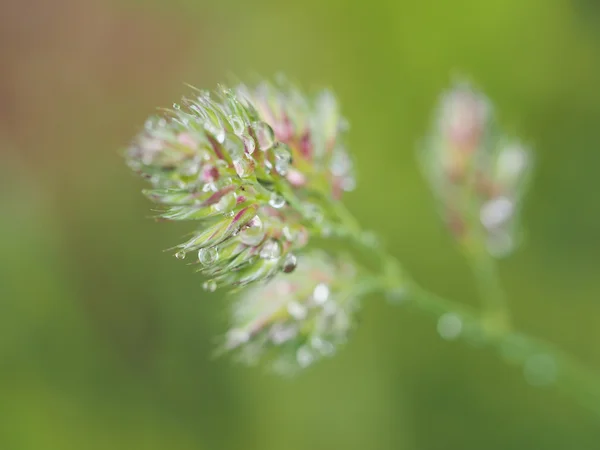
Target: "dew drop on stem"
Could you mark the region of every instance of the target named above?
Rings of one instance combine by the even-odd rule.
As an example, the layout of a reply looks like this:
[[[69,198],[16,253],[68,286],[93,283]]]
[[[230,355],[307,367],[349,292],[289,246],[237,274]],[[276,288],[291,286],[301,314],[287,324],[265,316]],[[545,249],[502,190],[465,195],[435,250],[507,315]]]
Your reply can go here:
[[[209,266],[215,263],[218,259],[218,249],[215,247],[211,247],[209,248],[203,248],[198,251],[198,256],[199,262],[205,266]]]

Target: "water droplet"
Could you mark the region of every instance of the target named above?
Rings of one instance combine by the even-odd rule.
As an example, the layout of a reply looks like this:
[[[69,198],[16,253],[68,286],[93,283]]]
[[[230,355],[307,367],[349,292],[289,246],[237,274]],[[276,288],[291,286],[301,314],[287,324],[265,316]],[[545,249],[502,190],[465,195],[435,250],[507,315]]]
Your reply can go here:
[[[331,226],[327,225],[323,225],[321,228],[321,236],[325,238],[327,238],[331,236],[333,232],[333,230]]]
[[[245,146],[243,140],[239,136],[235,135],[228,135],[223,145],[225,149],[231,157],[233,159],[239,158],[243,156],[245,151]]]
[[[243,156],[238,158],[233,159],[233,165],[235,170],[237,174],[240,178],[246,178],[252,175],[253,171],[253,165],[251,161]]]
[[[315,358],[311,350],[304,345],[297,350],[296,355],[296,359],[301,368],[305,368],[312,364]]]
[[[335,176],[340,177],[348,173],[352,167],[352,162],[349,157],[345,150],[341,149],[337,149],[332,156],[330,167],[331,173]]]
[[[266,151],[273,147],[275,140],[273,129],[265,122],[254,122],[252,125],[256,138],[258,142],[259,149],[262,151]]]
[[[235,192],[230,192],[221,197],[218,202],[212,205],[213,210],[217,212],[229,212],[233,208],[234,208],[237,202],[237,198]]]
[[[288,312],[294,319],[298,320],[302,320],[306,318],[307,316],[307,310],[304,306],[299,303],[295,301],[292,301],[288,303],[287,308]]]
[[[265,160],[264,163],[266,172],[270,174],[273,167],[272,163],[269,160]]]
[[[293,242],[295,239],[297,233],[288,226],[284,226],[282,230],[282,233],[284,237],[287,241]]]
[[[210,161],[212,157],[211,158],[211,154],[208,150],[204,149],[200,149],[198,153],[199,155],[200,160],[205,161]]]
[[[245,148],[245,152],[249,155],[253,154],[255,150],[256,146],[254,139],[251,136],[243,134],[245,135],[241,135],[241,137],[244,143]]]
[[[259,254],[261,258],[266,259],[276,259],[280,257],[282,250],[281,245],[276,239],[270,239],[264,243]]]
[[[147,131],[151,131],[155,129],[157,124],[157,121],[155,117],[151,117],[145,121],[144,127]]]
[[[217,190],[217,188],[215,184],[211,182],[207,183],[202,186],[202,191],[205,192],[216,192]]]
[[[282,268],[283,273],[290,273],[294,271],[296,269],[297,265],[297,259],[295,255],[291,253],[289,253],[285,258]]]
[[[141,170],[142,166],[142,163],[138,161],[133,160],[129,160],[128,162],[127,160],[127,164],[132,170],[137,171]]]
[[[305,205],[305,216],[316,224],[318,224],[322,222],[324,217],[322,209],[318,206],[310,203]]]
[[[491,230],[499,227],[508,221],[512,217],[514,210],[514,204],[509,198],[501,196],[487,202],[481,207],[480,214],[480,218],[481,222],[486,229]]]
[[[255,216],[248,224],[239,234],[239,238],[242,243],[249,246],[256,246],[261,243],[265,236],[265,232],[263,223],[259,216]]]
[[[508,182],[512,182],[518,178],[525,170],[529,162],[529,156],[527,151],[518,143],[503,148],[497,157],[496,166],[497,176],[502,180]]]
[[[330,342],[323,339],[319,337],[312,337],[310,343],[313,348],[318,351],[322,354],[326,356],[330,356],[335,353],[335,349],[334,345]]]
[[[180,172],[185,176],[193,176],[198,174],[200,170],[201,166],[199,162],[195,159],[191,159],[184,162],[182,164],[180,168]]]
[[[322,305],[328,300],[330,293],[329,287],[324,283],[320,283],[313,289],[313,298],[316,305]]]
[[[249,341],[250,337],[250,333],[248,331],[240,329],[232,329],[227,333],[226,340],[226,346],[229,350],[237,347]]]
[[[173,103],[173,105],[172,105],[174,110],[180,110],[181,108],[181,106],[177,103]]]
[[[275,168],[277,172],[281,175],[286,175],[288,170],[291,163],[291,152],[286,144],[279,143],[273,150],[275,158]]]
[[[283,196],[279,195],[276,193],[272,193],[269,200],[269,205],[274,208],[278,209],[283,207],[284,206],[286,202]]]
[[[279,323],[275,323],[271,328],[269,333],[272,340],[277,346],[297,337],[298,329],[296,325],[286,325]]]
[[[440,335],[443,339],[449,340],[453,340],[459,337],[461,333],[463,326],[462,320],[458,314],[454,313],[446,313],[440,317],[437,324],[437,330]]]
[[[206,291],[210,292],[214,292],[217,288],[217,284],[215,280],[208,280],[203,283],[203,289]]]
[[[178,251],[175,255],[176,258],[181,260],[185,259],[186,255],[186,252],[182,251]]]
[[[215,124],[209,120],[207,120],[204,125],[204,127],[217,141],[219,143],[223,144],[225,140],[226,135],[225,130],[220,124],[218,125]]]
[[[201,264],[205,266],[209,266],[215,263],[218,259],[218,249],[215,247],[211,247],[209,248],[203,248],[198,251],[198,258]]]
[[[344,191],[349,192],[353,191],[356,187],[356,180],[354,176],[348,175],[343,178],[341,182],[341,186]]]
[[[219,92],[225,97],[233,97],[234,95],[232,90],[226,86],[222,84],[219,83],[217,86]]]
[[[245,130],[245,124],[243,120],[238,116],[232,115],[230,116],[229,117],[229,121],[232,127],[235,134],[238,135],[242,134]]]
[[[329,301],[323,305],[323,314],[327,317],[331,317],[337,314],[338,312],[338,307],[335,302]]]

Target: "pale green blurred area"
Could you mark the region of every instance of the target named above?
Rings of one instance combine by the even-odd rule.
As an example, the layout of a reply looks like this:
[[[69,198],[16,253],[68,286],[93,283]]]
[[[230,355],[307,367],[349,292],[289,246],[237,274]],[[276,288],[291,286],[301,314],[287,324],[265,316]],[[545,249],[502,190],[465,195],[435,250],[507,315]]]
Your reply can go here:
[[[529,387],[518,368],[505,365],[487,350],[441,341],[430,318],[372,296],[365,302],[360,329],[339,355],[290,380],[213,358],[214,338],[225,330],[227,300],[201,291],[202,279],[164,250],[178,242],[190,224],[158,224],[149,219],[151,205],[139,194],[143,183],[128,172],[118,153],[156,106],[168,106],[186,91],[183,82],[209,88],[233,75],[246,79],[283,72],[305,87],[333,86],[352,125],[348,141],[359,168],[359,189],[347,196],[347,204],[365,226],[379,233],[413,276],[431,289],[473,305],[477,303],[468,270],[440,224],[414,157],[417,141],[426,132],[437,95],[457,75],[468,76],[496,101],[504,125],[536,149],[537,170],[524,215],[528,237],[525,247],[500,266],[518,327],[554,342],[600,371],[600,282],[597,277],[600,245],[600,154],[600,6],[591,0],[322,1],[198,1],[0,0],[0,450],[141,449],[373,450],[592,449],[600,448],[600,420],[550,389]]]

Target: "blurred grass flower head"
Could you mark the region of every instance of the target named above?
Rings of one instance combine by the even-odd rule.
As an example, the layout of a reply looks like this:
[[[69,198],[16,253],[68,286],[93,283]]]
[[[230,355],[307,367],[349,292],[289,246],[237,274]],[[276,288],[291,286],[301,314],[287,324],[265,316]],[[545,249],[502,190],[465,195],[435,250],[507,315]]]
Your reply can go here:
[[[355,313],[359,305],[352,281],[356,274],[356,269],[349,259],[344,261],[330,257],[319,250],[301,256],[298,270],[288,276],[276,278],[268,284],[250,287],[234,305],[231,330],[227,334],[224,349],[235,351],[240,359],[251,364],[267,360],[275,370],[281,373],[293,373],[298,369],[307,367],[324,356],[332,356],[338,346],[344,343],[353,327]]]
[[[465,83],[459,83],[442,95],[431,132],[421,152],[423,168],[433,191],[437,198],[441,214],[456,238],[463,241],[476,240],[475,236],[484,235],[488,252],[494,256],[504,256],[512,252],[518,243],[517,217],[532,167],[531,151],[519,141],[504,134],[496,123],[492,104],[486,96]]]

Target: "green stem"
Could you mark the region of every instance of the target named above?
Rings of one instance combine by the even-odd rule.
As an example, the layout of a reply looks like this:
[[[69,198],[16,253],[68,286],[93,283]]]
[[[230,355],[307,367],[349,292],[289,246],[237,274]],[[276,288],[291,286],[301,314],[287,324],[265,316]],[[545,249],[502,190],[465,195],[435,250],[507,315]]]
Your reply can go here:
[[[490,333],[502,334],[510,328],[510,316],[505,294],[499,278],[495,261],[483,247],[477,247],[476,249],[466,252],[467,259],[474,275],[480,297],[484,305],[483,318],[484,322]]]
[[[598,375],[550,343],[529,336],[520,332],[491,333],[486,321],[467,309],[413,284],[408,290],[410,299],[409,304],[419,310],[431,314],[438,319],[447,314],[457,315],[461,322],[461,336],[470,341],[474,341],[492,347],[506,362],[521,366],[529,382],[540,387],[552,385],[565,394],[573,398],[580,404],[600,416],[600,379]]]
[[[554,386],[560,391],[600,417],[600,378],[596,373],[548,342],[509,329],[506,304],[493,261],[487,260],[480,255],[471,259],[481,293],[486,299],[487,308],[482,315],[461,304],[434,294],[419,286],[403,272],[397,259],[378,246],[371,246],[363,238],[363,234],[353,216],[340,203],[335,210],[341,225],[347,227],[346,238],[359,248],[375,252],[381,262],[381,271],[370,279],[363,294],[368,292],[378,292],[386,295],[402,291],[407,299],[406,304],[433,317],[437,321],[451,315],[454,321],[459,323],[458,331],[452,338],[461,337],[469,342],[473,342],[493,348],[505,362],[522,367],[525,376],[530,383],[537,386]]]

